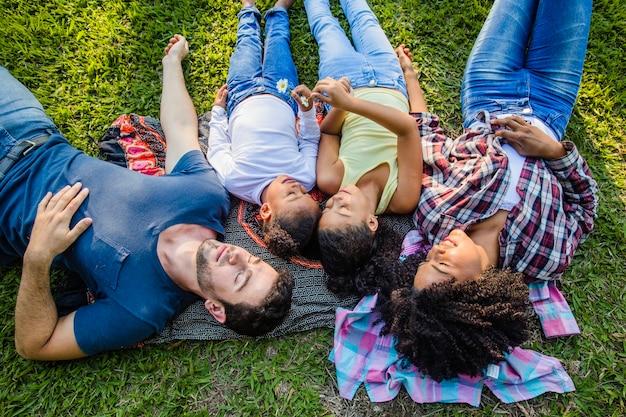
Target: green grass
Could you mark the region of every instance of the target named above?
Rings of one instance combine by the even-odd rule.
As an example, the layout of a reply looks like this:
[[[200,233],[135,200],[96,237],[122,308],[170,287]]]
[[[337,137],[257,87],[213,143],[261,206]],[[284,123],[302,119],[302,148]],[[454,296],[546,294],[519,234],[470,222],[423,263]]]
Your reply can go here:
[[[370,403],[362,387],[353,401],[342,400],[337,393],[334,370],[327,358],[332,345],[332,331],[326,328],[269,340],[208,342],[187,341],[116,352],[67,363],[35,363],[20,359],[13,346],[13,312],[20,274],[19,267],[0,268],[0,360],[4,371],[0,377],[0,416],[35,415],[61,415],[136,416],[150,415],[317,416],[502,415],[525,416],[626,416],[626,144],[624,128],[626,124],[626,9],[621,0],[596,0],[582,89],[567,132],[585,157],[600,185],[600,204],[595,231],[581,247],[560,285],[582,329],[581,336],[553,340],[537,337],[527,347],[561,359],[578,390],[564,395],[546,394],[533,400],[510,405],[503,404],[485,389],[481,407],[441,404],[417,405],[403,392],[393,401],[381,404]],[[199,114],[210,109],[215,91],[224,81],[235,40],[237,2],[221,0],[138,1],[54,0],[45,1],[0,0],[0,62],[32,90],[71,142],[95,156],[98,140],[117,115],[130,112],[159,116],[161,52],[171,34],[180,32],[189,38],[191,53],[184,65],[189,89]],[[450,134],[461,132],[459,94],[462,71],[473,42],[490,7],[492,1],[430,0],[369,0],[393,44],[406,43],[412,48],[430,109],[439,114]],[[302,81],[312,86],[316,82],[317,50],[307,24],[302,2],[298,0],[291,12],[293,48]],[[271,2],[263,0],[258,3],[260,10],[268,9]]]

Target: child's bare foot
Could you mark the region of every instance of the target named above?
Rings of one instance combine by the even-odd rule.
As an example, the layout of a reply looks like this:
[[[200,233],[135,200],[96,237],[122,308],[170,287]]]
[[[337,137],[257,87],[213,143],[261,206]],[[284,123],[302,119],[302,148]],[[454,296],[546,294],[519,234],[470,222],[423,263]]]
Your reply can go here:
[[[251,6],[255,6],[255,0],[242,0],[242,7]]]
[[[295,0],[277,0],[274,6],[275,7],[281,6],[288,10],[295,2]]]

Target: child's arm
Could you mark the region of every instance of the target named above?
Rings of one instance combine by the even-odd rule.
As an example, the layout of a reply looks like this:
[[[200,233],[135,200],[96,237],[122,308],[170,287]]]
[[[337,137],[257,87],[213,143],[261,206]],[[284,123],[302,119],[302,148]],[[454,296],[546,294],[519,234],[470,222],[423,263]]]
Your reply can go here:
[[[336,193],[341,185],[344,173],[344,167],[342,162],[338,159],[340,144],[340,134],[332,134],[321,131],[318,155],[316,166],[316,179],[318,188],[323,192],[331,195]],[[333,112],[331,110],[325,119]]]
[[[298,149],[308,172],[315,173],[320,139],[320,127],[316,115],[316,110],[313,105],[313,101],[310,89],[304,85],[299,85],[293,90],[292,95],[298,104],[299,130],[297,139],[298,143]],[[304,185],[309,188],[316,184]]]
[[[391,201],[387,211],[391,213],[408,213],[416,207],[421,191],[422,155],[420,135],[414,118],[408,114],[396,109],[376,103],[356,98],[345,90],[342,82],[328,78],[318,82],[314,90],[313,96],[332,105],[333,107],[361,115],[379,124],[397,135],[398,139],[398,187]],[[335,146],[338,154],[339,138],[337,137]],[[324,128],[322,128],[322,141],[324,138]],[[320,172],[318,162],[318,173]]]
[[[223,186],[225,183],[225,179],[232,168],[232,154],[231,139],[228,130],[228,117],[226,113],[226,101],[228,93],[227,86],[224,85],[217,91],[211,112],[211,119],[209,123],[210,128],[209,133],[209,145],[207,153],[207,159],[216,171]]]
[[[330,195],[334,194],[339,190],[344,174],[344,168],[343,163],[338,159],[341,139],[341,131],[347,112],[339,108],[333,107],[324,118],[320,125],[320,142],[318,154],[316,174],[318,188],[323,192]],[[347,78],[341,86],[345,91],[350,92],[350,87]],[[315,92],[311,95],[315,98]]]
[[[410,112],[414,113],[419,112],[428,112],[427,105],[418,79],[417,74],[412,65],[412,55],[410,49],[403,44],[402,44],[395,49],[399,60],[404,76],[406,82],[407,92],[409,98]]]

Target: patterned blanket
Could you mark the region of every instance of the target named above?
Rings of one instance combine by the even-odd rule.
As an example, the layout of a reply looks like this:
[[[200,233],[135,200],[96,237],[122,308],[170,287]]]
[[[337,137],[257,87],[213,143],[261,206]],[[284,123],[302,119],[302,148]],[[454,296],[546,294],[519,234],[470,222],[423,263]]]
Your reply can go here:
[[[290,271],[295,280],[291,311],[286,319],[275,330],[262,337],[274,337],[294,332],[299,332],[321,327],[333,328],[335,324],[335,314],[338,307],[352,309],[360,299],[353,297],[341,298],[329,291],[325,284],[327,277],[318,260],[301,257],[295,257],[288,261],[278,258],[268,252],[260,236],[260,227],[256,217],[260,209],[257,205],[245,202],[231,196],[231,206],[225,229],[225,242],[241,246],[277,268],[285,268]],[[131,114],[121,116],[114,122],[100,141],[99,146],[101,158],[148,175],[163,175],[165,144],[164,137],[158,119]],[[167,326],[161,333],[150,339],[147,343],[159,343],[182,339],[209,340],[238,339],[243,337],[217,322],[208,312],[200,300],[190,306]],[[384,216],[383,221],[403,234],[407,233],[412,227],[411,216]],[[199,136],[201,148],[206,152],[208,140],[210,113],[199,115]],[[313,196],[319,199],[324,197],[320,193]]]

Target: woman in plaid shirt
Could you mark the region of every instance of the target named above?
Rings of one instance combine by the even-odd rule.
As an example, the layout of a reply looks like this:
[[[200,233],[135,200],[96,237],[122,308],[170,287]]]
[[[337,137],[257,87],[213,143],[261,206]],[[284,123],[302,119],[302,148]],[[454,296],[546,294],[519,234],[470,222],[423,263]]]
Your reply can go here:
[[[464,73],[462,96],[465,133],[456,139],[446,137],[435,114],[415,113],[423,143],[424,170],[421,199],[413,218],[428,253],[410,274],[405,288],[387,292],[388,303],[378,303],[386,323],[385,331],[397,336],[397,350],[424,372],[436,379],[451,378],[460,373],[478,376],[487,365],[504,359],[503,352],[525,341],[528,290],[522,281],[558,279],[569,264],[578,245],[592,229],[597,205],[597,186],[585,162],[572,142],[562,140],[580,85],[591,17],[591,0],[496,0],[473,48]],[[400,53],[404,68],[411,57]]]

